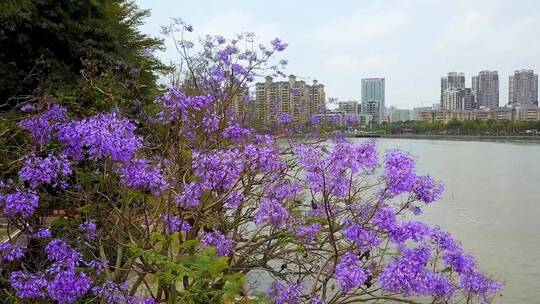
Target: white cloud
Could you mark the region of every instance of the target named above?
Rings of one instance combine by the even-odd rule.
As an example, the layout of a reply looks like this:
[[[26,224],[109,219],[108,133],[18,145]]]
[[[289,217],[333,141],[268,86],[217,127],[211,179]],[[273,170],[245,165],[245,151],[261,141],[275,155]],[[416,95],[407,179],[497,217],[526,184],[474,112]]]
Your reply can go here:
[[[332,20],[315,31],[314,35],[316,39],[325,44],[338,47],[343,46],[360,46],[372,43],[382,39],[388,39],[403,31],[409,20],[409,16],[406,11],[393,9],[380,6],[376,6],[369,9],[357,10],[350,15],[340,19]]]
[[[198,35],[215,34],[219,34],[228,37],[232,37],[237,34],[244,32],[253,32],[262,41],[266,42],[278,37],[283,38],[280,29],[276,24],[261,22],[260,19],[250,12],[238,10],[230,10],[228,11],[224,11],[208,19],[203,23],[198,25],[197,31]]]
[[[343,73],[365,75],[372,73],[382,73],[398,61],[395,56],[389,56],[378,54],[373,54],[360,57],[355,57],[344,55],[340,55],[329,57],[325,62],[326,67],[333,73]]]
[[[262,22],[253,14],[249,12],[240,10],[226,10],[210,16],[202,22],[193,24],[194,29],[193,33],[185,33],[185,39],[196,41],[198,37],[202,37],[206,35],[221,35],[227,38],[233,38],[238,34],[249,32],[256,34],[256,43],[268,44],[272,40],[277,37],[283,38],[282,34],[278,26],[274,24]],[[165,37],[165,45],[167,50],[161,56],[167,61],[174,61],[179,60],[179,56],[176,50],[174,42],[170,37]]]

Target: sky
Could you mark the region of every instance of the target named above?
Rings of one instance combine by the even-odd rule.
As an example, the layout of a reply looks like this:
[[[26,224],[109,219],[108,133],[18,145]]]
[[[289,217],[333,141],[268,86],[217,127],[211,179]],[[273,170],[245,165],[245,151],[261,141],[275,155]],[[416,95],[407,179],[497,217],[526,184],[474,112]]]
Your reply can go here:
[[[465,72],[467,88],[471,86],[471,77],[482,70],[495,70],[499,71],[500,106],[508,102],[508,76],[518,69],[534,69],[536,74],[540,69],[540,0],[365,0],[303,1],[271,0],[232,1],[214,0],[136,0],[140,8],[151,9],[151,15],[142,27],[144,32],[153,36],[164,38],[160,33],[161,26],[169,24],[172,18],[181,18],[193,26],[197,35],[218,34],[230,37],[239,32],[254,32],[261,41],[269,41],[276,37],[282,38],[289,46],[282,56],[290,62],[285,72],[310,82],[314,79],[325,85],[326,96],[346,100],[361,100],[361,78],[386,77],[386,105],[401,108],[429,106],[440,101],[440,77],[451,71]],[[170,39],[164,39],[168,50],[158,55],[166,61],[178,59]]]

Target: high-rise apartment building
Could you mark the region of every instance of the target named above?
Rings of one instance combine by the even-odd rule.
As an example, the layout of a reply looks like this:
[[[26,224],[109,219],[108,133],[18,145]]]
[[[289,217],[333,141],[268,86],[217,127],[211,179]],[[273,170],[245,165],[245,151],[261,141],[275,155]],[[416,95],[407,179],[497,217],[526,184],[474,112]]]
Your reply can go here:
[[[361,110],[361,106],[359,102],[357,101],[340,101],[342,102],[338,102],[338,110],[346,114],[360,114]]]
[[[265,82],[257,83],[255,87],[255,107],[256,119],[264,125],[269,126],[275,125],[279,117],[284,114],[291,115],[293,124],[300,125],[307,123],[311,115],[324,112],[325,105],[325,96],[324,85],[320,84],[315,80],[312,85],[305,84],[305,81],[298,81],[294,75],[290,75],[288,81],[274,82],[271,76],[266,77]]]
[[[475,107],[475,99],[471,88],[450,88],[444,91],[443,98],[443,104],[441,108],[451,110],[473,110]]]
[[[478,98],[477,94],[478,90],[478,76],[472,76],[472,81],[471,85],[472,93],[476,101]]]
[[[456,88],[460,89],[465,88],[465,77],[464,73],[453,72],[449,72],[446,76],[441,77],[441,84],[440,99],[441,107],[444,108],[443,103],[443,96],[445,91],[450,88]]]
[[[366,114],[371,115],[376,123],[381,123],[381,117],[383,116],[385,107],[385,78],[364,78],[361,83],[362,109],[362,113]]]
[[[473,87],[475,90],[473,94],[476,98],[476,102],[478,107],[483,107],[492,109],[499,107],[499,79],[497,71],[487,71],[480,71],[475,81],[473,77],[473,83],[476,82]]]
[[[509,76],[509,104],[516,106],[531,106],[538,105],[538,75],[534,74],[534,70],[524,70],[518,70],[514,72],[514,75]]]

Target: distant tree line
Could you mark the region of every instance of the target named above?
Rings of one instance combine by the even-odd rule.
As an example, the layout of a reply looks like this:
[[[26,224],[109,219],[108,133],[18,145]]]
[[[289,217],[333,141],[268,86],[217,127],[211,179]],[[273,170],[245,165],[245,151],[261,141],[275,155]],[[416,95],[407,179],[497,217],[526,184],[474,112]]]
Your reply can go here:
[[[411,121],[388,123],[383,123],[378,126],[378,131],[390,134],[402,134],[406,133],[421,134],[427,134],[470,135],[522,135],[533,134],[540,130],[540,121],[503,121],[489,120],[485,121],[475,120],[467,120],[463,121],[453,120],[447,123],[435,123],[420,121]]]

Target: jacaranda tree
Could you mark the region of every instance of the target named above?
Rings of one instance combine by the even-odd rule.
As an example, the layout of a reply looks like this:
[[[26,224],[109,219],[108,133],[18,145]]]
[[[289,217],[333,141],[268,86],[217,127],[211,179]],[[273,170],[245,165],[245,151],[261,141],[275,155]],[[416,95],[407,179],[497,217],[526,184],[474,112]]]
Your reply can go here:
[[[443,190],[442,184],[431,177],[416,173],[414,157],[396,149],[379,156],[374,141],[353,144],[342,138],[324,142],[293,139],[287,135],[291,122],[290,117],[282,117],[277,126],[279,136],[257,134],[232,113],[233,101],[259,76],[278,72],[282,63],[273,65],[275,55],[288,46],[278,38],[268,45],[256,45],[253,34],[243,34],[231,39],[208,35],[197,43],[187,40],[193,28],[179,20],[164,30],[175,37],[183,61],[179,83],[148,107],[140,106],[139,121],[131,120],[120,110],[75,119],[68,109],[51,101],[25,105],[21,110],[29,115],[18,123],[20,132],[6,136],[26,134],[25,155],[13,164],[14,171],[5,173],[0,196],[1,209],[8,222],[7,241],[0,246],[2,303],[206,303],[354,303],[358,302],[451,303],[489,302],[499,287],[478,270],[475,260],[446,231],[409,219],[439,198]],[[261,279],[266,292],[251,286]]]

